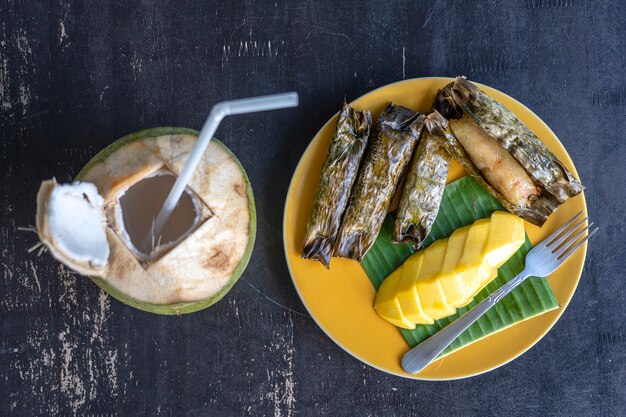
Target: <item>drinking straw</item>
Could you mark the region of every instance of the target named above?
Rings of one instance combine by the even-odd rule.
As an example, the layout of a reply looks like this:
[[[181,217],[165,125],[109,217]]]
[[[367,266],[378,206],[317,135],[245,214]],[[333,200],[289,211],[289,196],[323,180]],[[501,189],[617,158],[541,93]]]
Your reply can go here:
[[[151,249],[145,253],[153,252],[154,242],[159,240],[152,238],[160,236],[161,232],[190,180],[203,154],[207,148],[220,123],[226,116],[279,109],[294,107],[298,106],[298,95],[295,91],[287,93],[226,101],[215,104],[211,110],[207,119],[201,130],[196,143],[192,151],[185,162],[184,166],[155,220],[152,228],[144,240],[142,247]]]

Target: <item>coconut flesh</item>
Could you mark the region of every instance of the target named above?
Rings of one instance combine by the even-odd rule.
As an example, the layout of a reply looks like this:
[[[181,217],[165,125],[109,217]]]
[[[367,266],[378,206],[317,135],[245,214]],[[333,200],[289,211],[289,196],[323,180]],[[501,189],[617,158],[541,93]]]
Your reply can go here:
[[[109,246],[107,242],[105,230],[106,225],[102,214],[104,201],[93,184],[79,182],[69,185],[58,185],[55,180],[43,182],[40,192],[41,202],[46,205],[47,217],[38,220],[38,230],[45,232],[44,239],[48,241],[50,249],[55,256],[62,260],[72,260],[76,265],[75,269],[79,272],[84,273],[91,270],[100,271],[105,267],[109,256]]]
[[[83,275],[99,277],[125,297],[147,304],[173,304],[194,302],[216,296],[225,289],[248,248],[250,233],[250,214],[246,178],[240,166],[219,142],[211,142],[186,190],[159,238],[155,240],[155,250],[148,253],[142,243],[196,140],[194,135],[165,135],[137,140],[125,145],[90,167],[82,176],[81,181],[70,184],[59,184],[54,180],[44,181],[38,194],[37,227],[40,239],[57,259]]]

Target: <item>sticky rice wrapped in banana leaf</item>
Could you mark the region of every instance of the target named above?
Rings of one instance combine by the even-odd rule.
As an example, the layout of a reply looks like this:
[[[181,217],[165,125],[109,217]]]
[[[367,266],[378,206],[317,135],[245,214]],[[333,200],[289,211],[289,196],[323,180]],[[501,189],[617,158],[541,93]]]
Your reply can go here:
[[[558,206],[568,199],[580,193],[584,188],[581,184],[535,134],[510,111],[501,104],[487,95],[463,77],[457,77],[454,81],[439,91],[433,107],[447,119],[447,123],[440,123],[445,139],[444,144],[448,150],[480,184],[499,200],[505,208],[532,223],[541,226]]]
[[[406,180],[396,217],[392,239],[396,243],[412,242],[415,248],[419,247],[421,243],[428,235],[438,213],[446,182],[451,157],[443,145],[443,139],[436,137],[442,134],[438,128],[435,118],[436,114],[430,114],[425,121],[425,125],[413,156],[406,176]]]
[[[311,216],[309,218],[302,257],[318,260],[328,268],[343,215],[349,200],[350,193],[357,175],[359,166],[364,154],[369,137],[372,123],[372,118],[369,111],[357,111],[345,102],[339,114],[336,126],[326,158],[324,162]]]
[[[410,161],[411,155],[420,135],[423,125],[424,116],[404,107],[390,104],[383,112],[377,122],[360,171],[344,216],[334,252],[336,256],[358,260],[362,258],[371,247],[380,230],[399,181]]]

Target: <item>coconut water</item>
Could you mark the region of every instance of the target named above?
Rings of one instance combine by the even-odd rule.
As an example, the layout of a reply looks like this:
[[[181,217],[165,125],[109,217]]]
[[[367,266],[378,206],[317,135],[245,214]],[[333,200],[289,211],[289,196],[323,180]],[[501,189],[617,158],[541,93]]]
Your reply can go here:
[[[159,173],[156,175],[147,177],[130,187],[119,199],[125,229],[133,246],[143,253],[151,249],[142,247],[144,238],[150,233],[155,219],[176,179],[175,175],[168,173]],[[160,236],[154,236],[154,247],[165,245],[176,241],[182,236],[188,233],[193,228],[197,215],[197,208],[191,195],[187,189],[181,197],[167,222],[163,228]]]

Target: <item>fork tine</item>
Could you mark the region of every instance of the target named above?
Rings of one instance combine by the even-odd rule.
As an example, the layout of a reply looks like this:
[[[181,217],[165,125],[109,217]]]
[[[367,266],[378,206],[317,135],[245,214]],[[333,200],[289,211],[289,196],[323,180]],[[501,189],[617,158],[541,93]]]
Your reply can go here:
[[[594,235],[599,229],[597,226],[594,230],[589,233],[579,242],[574,245],[570,246],[566,251],[557,257],[557,262],[558,260],[560,265],[562,263],[566,260],[584,243]]]
[[[574,223],[574,221],[584,212],[580,211],[576,214],[576,215],[567,221],[563,226],[559,227],[556,231],[546,238],[544,239],[543,243],[547,245],[551,244],[553,240],[557,238],[564,230],[568,228],[570,224]]]
[[[575,225],[567,230],[563,232],[563,235],[547,243],[547,247],[553,247],[556,249],[555,250],[567,240],[568,240],[571,235],[576,232],[579,227],[586,221],[588,220],[588,217],[585,217],[579,222]]]
[[[587,230],[595,224],[592,222],[578,232],[577,229],[580,225],[575,228],[567,235],[565,240],[556,247],[551,252],[559,256],[565,252],[567,248],[566,246],[570,246],[578,240],[583,234]]]
[[[567,221],[563,226],[559,227],[556,231],[546,238],[544,239],[542,243],[545,243],[546,246],[551,245],[554,240],[566,229],[573,223],[574,223],[579,216],[584,213],[580,210],[576,215]]]

